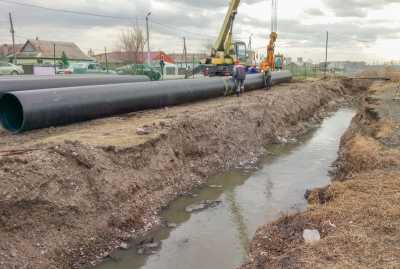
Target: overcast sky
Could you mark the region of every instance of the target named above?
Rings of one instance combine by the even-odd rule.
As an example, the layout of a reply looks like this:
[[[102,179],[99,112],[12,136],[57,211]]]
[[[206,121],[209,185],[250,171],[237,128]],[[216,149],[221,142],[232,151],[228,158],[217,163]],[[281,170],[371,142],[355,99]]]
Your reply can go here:
[[[0,43],[10,43],[8,12],[13,14],[18,43],[28,38],[38,37],[45,40],[74,41],[86,52],[91,48],[96,52],[102,52],[105,46],[110,50],[115,49],[120,31],[129,25],[136,23],[144,26],[147,12],[151,11],[151,49],[156,50],[164,50],[168,52],[182,52],[182,36],[187,38],[189,52],[206,52],[205,47],[214,41],[222,23],[229,0],[68,0],[0,0]],[[279,36],[277,50],[293,58],[301,57],[315,61],[323,61],[326,31],[330,31],[330,60],[365,60],[371,63],[375,61],[400,60],[400,0],[278,0],[279,17],[278,30]],[[242,0],[234,28],[235,38],[248,42],[249,36],[253,34],[253,47],[265,47],[270,29],[271,0]],[[12,2],[43,6],[49,8],[101,14],[116,18],[103,18],[86,15],[77,15],[18,5]]]

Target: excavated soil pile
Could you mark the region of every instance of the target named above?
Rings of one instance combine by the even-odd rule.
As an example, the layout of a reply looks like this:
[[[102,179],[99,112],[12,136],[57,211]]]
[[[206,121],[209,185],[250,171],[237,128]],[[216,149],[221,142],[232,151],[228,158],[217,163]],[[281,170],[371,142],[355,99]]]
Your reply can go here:
[[[184,106],[127,115],[64,127],[41,130],[15,136],[0,130],[0,268],[80,268],[107,255],[122,242],[149,230],[159,224],[158,212],[174,199],[189,192],[206,181],[208,176],[236,165],[243,161],[255,158],[264,151],[263,145],[305,131],[307,124],[301,123],[311,119],[318,120],[318,111],[329,104],[334,105],[334,101],[363,90],[366,86],[347,80],[334,80],[309,83],[295,83],[275,87],[271,92],[257,91],[246,94],[242,97],[223,98]]]
[[[282,217],[279,221],[265,226],[258,231],[251,247],[251,261],[241,269],[266,268],[398,268],[400,261],[400,105],[398,85],[392,82],[388,83],[381,82],[373,85],[360,111],[353,121],[351,127],[342,139],[340,157],[336,164],[337,168],[336,179],[330,187],[315,190],[308,194],[310,209],[305,213]],[[318,230],[322,239],[312,244],[305,243],[303,235],[305,229]]]

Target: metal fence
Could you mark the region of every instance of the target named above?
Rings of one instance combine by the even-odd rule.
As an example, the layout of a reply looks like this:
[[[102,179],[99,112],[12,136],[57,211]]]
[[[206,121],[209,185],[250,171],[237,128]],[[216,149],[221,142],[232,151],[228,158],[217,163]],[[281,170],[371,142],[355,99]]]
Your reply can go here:
[[[293,65],[288,65],[286,69],[290,71],[293,75],[296,78],[300,79],[315,78],[324,76],[324,72],[317,66],[306,64],[302,65],[297,65],[291,64]]]
[[[291,64],[286,67],[286,69],[290,71],[293,75],[293,77],[297,79],[318,78],[322,78],[326,76],[329,77],[334,77],[346,75],[351,75],[352,73],[351,72],[347,72],[345,71],[347,70],[335,68],[337,69],[328,69],[325,73],[325,68],[321,68],[319,65],[315,65],[307,64],[301,65]]]

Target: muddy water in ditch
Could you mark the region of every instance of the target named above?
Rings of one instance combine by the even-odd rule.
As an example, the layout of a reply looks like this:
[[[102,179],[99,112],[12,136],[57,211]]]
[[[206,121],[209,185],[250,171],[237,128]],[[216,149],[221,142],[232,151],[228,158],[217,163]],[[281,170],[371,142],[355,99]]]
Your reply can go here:
[[[172,204],[162,215],[168,222],[176,224],[176,228],[165,228],[152,236],[157,241],[161,241],[161,247],[148,255],[138,255],[136,246],[130,250],[117,252],[113,260],[109,260],[97,267],[99,269],[201,269],[209,268],[228,269],[236,268],[246,260],[247,249],[250,241],[259,226],[275,220],[283,213],[292,213],[306,209],[307,205],[304,195],[306,190],[327,185],[330,180],[328,173],[331,165],[336,159],[341,137],[349,125],[354,114],[352,110],[342,109],[326,119],[320,126],[297,142],[289,144],[269,147],[268,152],[259,162],[252,166],[234,170],[212,178],[209,182],[210,187],[204,188],[195,192],[195,197],[181,198]],[[186,207],[200,203],[205,200],[222,201],[217,206],[193,213],[184,212]]]

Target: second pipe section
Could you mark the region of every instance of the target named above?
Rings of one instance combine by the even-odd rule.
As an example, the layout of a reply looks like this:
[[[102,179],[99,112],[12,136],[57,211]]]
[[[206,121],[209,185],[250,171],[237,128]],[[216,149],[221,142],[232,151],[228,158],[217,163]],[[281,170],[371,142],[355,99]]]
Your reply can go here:
[[[35,129],[68,124],[148,109],[159,108],[228,95],[235,91],[235,84],[232,79],[218,78],[213,79],[179,80],[139,83],[116,84],[52,89],[13,92],[3,95],[0,101],[0,115],[4,128],[15,133]],[[246,91],[265,88],[264,74],[248,75],[246,82]],[[288,72],[277,72],[272,75],[272,84],[291,81],[292,75]]]

